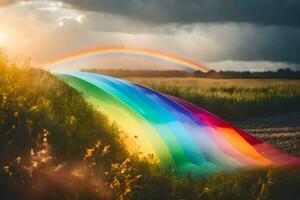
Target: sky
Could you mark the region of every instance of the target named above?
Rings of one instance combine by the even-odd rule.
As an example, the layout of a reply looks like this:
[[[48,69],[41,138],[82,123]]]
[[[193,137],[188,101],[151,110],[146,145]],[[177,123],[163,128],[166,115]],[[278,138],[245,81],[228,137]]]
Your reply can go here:
[[[288,67],[295,70],[300,70],[300,0],[183,0],[66,0],[62,1],[46,0],[30,0],[26,1],[10,0],[0,0],[0,48],[4,48],[10,56],[25,58],[31,58],[36,65],[44,67],[56,58],[83,49],[107,46],[125,46],[147,48],[174,54],[204,65],[211,69],[219,70],[258,71],[274,70]],[[133,60],[118,62],[114,62],[114,65],[121,65],[125,62],[133,62]],[[142,61],[136,61],[138,66],[143,66]]]

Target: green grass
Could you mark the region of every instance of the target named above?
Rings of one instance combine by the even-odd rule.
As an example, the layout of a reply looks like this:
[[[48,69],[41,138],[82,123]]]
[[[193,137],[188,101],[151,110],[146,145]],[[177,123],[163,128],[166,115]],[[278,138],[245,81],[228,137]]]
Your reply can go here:
[[[299,199],[300,170],[284,170],[273,168],[247,171],[223,172],[192,180],[189,176],[181,180],[177,178],[172,169],[159,169],[155,161],[150,158],[140,158],[127,152],[120,136],[122,131],[118,129],[118,126],[107,120],[106,116],[96,111],[91,105],[87,103],[82,95],[52,75],[42,70],[32,69],[25,64],[19,64],[20,68],[1,57],[0,65],[0,199],[92,199],[201,199],[205,200],[228,199]]]
[[[261,116],[266,116],[300,110],[300,80],[282,80],[262,79],[258,80],[252,79],[209,79],[187,78],[128,78],[128,80],[145,85],[161,92],[181,98],[185,99],[203,108],[228,120],[239,120]]]

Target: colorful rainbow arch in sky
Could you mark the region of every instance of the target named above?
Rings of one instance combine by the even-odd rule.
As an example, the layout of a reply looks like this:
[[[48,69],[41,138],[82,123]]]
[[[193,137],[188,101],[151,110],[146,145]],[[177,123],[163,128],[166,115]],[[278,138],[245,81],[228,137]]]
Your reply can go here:
[[[193,176],[197,176],[223,170],[230,170],[240,168],[247,168],[268,166],[270,165],[281,166],[300,165],[300,159],[289,155],[271,146],[256,139],[243,131],[236,128],[214,115],[186,101],[160,93],[143,86],[123,80],[97,74],[82,72],[65,72],[56,75],[77,90],[81,92],[86,96],[87,100],[104,113],[112,120],[116,122],[127,135],[126,143],[129,149],[141,151],[145,154],[152,154],[158,159],[161,166],[166,167],[171,165],[177,168],[180,176],[182,176],[188,172]]]
[[[181,57],[171,54],[164,53],[154,50],[139,48],[117,46],[113,47],[103,47],[84,50],[80,51],[61,57],[50,63],[50,67],[53,69],[61,66],[70,61],[73,61],[77,59],[81,59],[86,58],[92,56],[99,56],[99,61],[101,57],[108,57],[113,55],[132,56],[142,57],[146,59],[149,59],[166,63],[166,64],[171,65],[178,67],[183,70],[188,71],[195,71],[197,70],[205,72],[209,70],[204,66],[202,65]]]

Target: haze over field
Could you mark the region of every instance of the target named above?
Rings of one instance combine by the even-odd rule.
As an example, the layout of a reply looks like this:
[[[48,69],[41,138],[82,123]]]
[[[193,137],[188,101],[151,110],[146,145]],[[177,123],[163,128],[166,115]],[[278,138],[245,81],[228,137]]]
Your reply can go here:
[[[56,57],[87,48],[116,45],[148,48],[178,55],[199,63],[203,63],[210,68],[218,70],[249,70],[253,71],[274,70],[283,67],[288,67],[297,71],[300,67],[300,39],[299,17],[300,1],[291,0],[273,1],[269,0],[261,1],[257,0],[240,2],[213,0],[207,1],[153,0],[155,1],[127,0],[120,1],[114,0],[87,0],[83,1],[75,0],[56,1],[46,0],[32,0],[26,1],[0,0],[0,46],[6,49],[11,56],[31,57],[35,63],[45,66]],[[114,62],[111,66],[122,64],[126,67],[149,67],[144,63],[126,58]],[[101,60],[101,65],[111,61]]]

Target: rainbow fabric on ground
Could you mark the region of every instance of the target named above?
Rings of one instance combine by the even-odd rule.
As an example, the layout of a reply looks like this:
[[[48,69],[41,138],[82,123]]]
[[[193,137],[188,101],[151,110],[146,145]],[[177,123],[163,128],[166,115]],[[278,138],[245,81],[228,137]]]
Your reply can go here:
[[[183,175],[189,172],[192,176],[196,176],[222,170],[230,170],[242,167],[256,167],[272,165],[296,165],[300,164],[300,159],[295,157],[290,156],[271,146],[256,139],[243,131],[232,126],[223,120],[208,112],[186,101],[159,93],[146,87],[126,81],[110,77],[97,74],[82,72],[74,72],[72,73],[61,73],[56,75],[78,91],[82,92],[93,105],[106,115],[113,121],[117,123],[127,136],[125,141],[129,149],[133,151],[139,151],[145,154],[153,154],[159,161],[162,168],[167,167],[171,165],[178,169],[179,175]]]

